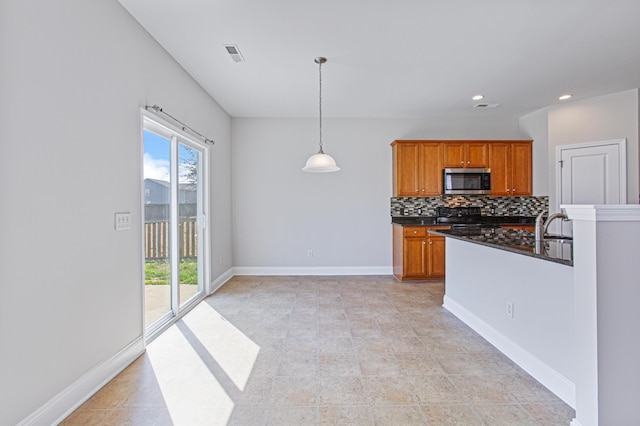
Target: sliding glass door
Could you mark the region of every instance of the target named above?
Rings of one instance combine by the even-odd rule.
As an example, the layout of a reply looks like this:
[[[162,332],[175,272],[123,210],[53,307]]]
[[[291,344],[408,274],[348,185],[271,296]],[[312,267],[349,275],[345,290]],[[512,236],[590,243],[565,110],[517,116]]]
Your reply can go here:
[[[143,134],[144,158],[143,176],[144,194],[144,261],[145,325],[148,336],[159,329],[174,317],[187,305],[203,294],[204,272],[203,268],[205,211],[203,184],[204,164],[203,160],[205,148],[157,122],[145,117]]]
[[[202,290],[203,274],[199,253],[202,253],[202,240],[199,236],[199,225],[204,222],[197,212],[202,212],[202,198],[200,181],[202,158],[202,152],[194,147],[178,141],[178,228],[177,232],[178,238],[178,271],[179,293],[178,298],[181,308]]]

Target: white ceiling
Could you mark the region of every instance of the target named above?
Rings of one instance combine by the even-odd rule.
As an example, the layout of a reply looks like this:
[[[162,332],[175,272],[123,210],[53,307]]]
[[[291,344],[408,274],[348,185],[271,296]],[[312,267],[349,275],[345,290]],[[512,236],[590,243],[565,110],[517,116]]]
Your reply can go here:
[[[313,62],[316,56],[326,56],[328,61],[323,67],[323,112],[326,117],[400,117],[415,118],[437,115],[520,115],[558,102],[559,94],[570,92],[577,99],[640,87],[640,0],[209,0],[118,0],[232,117],[315,117],[318,113],[318,65]],[[247,62],[234,64],[224,48],[223,44],[237,44]],[[473,108],[472,96],[479,93],[486,96],[481,102],[501,104],[497,109]]]

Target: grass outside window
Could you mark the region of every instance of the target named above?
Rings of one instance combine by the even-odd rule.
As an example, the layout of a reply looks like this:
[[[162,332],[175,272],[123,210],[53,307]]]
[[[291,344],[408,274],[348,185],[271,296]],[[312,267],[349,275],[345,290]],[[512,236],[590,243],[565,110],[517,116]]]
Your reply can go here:
[[[170,266],[168,258],[163,260],[149,260],[145,261],[145,285],[170,285]],[[179,283],[183,284],[198,285],[198,266],[197,259],[193,258],[184,258],[180,260],[179,269]]]

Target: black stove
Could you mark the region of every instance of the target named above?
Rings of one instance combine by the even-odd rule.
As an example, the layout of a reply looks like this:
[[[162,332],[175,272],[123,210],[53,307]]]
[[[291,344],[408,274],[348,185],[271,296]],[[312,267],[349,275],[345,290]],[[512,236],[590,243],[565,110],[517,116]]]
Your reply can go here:
[[[481,210],[480,207],[436,207],[436,222],[440,224],[450,224],[454,227],[471,226],[480,227],[482,222]]]

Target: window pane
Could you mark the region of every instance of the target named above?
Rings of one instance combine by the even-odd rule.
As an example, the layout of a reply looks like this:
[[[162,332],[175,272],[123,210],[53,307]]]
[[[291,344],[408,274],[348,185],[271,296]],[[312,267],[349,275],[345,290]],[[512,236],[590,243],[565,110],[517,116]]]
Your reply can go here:
[[[171,272],[169,235],[171,186],[170,159],[171,140],[145,129],[144,134],[144,226],[145,261],[145,325],[148,326],[166,314],[171,313]]]
[[[180,301],[182,305],[198,293],[199,289],[199,275],[198,248],[199,244],[198,237],[198,209],[200,174],[200,152],[180,142],[178,150],[179,184],[178,192],[179,204],[179,249],[180,257],[179,261]]]

